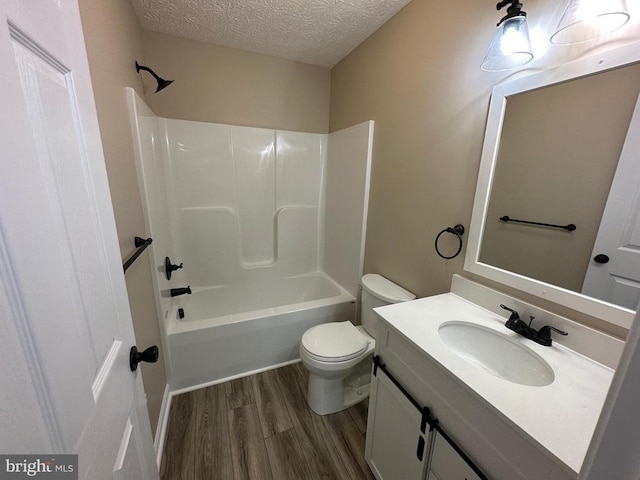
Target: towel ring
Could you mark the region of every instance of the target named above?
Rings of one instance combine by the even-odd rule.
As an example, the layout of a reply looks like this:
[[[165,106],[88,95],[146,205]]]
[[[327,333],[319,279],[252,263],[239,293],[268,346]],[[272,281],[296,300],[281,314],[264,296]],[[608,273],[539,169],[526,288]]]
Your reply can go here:
[[[439,256],[445,259],[452,259],[458,256],[462,249],[463,243],[462,236],[465,232],[464,225],[458,224],[453,227],[449,227],[441,231],[437,236],[435,240],[435,250]],[[450,233],[456,235],[459,241],[459,246],[457,250],[454,254],[450,256],[446,256],[441,253],[439,249],[438,244],[440,237],[445,233]]]

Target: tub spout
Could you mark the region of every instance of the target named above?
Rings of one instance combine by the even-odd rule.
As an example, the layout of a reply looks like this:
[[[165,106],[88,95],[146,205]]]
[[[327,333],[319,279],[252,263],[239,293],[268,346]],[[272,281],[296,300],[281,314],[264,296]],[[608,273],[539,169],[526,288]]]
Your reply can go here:
[[[190,286],[186,287],[178,288],[174,288],[170,289],[170,293],[171,297],[179,296],[181,295],[188,294],[192,294],[192,292]]]

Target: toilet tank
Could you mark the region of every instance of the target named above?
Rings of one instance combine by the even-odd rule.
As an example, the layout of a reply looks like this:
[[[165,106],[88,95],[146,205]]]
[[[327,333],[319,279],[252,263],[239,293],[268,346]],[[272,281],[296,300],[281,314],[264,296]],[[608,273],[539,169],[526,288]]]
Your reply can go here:
[[[396,284],[378,274],[367,274],[362,277],[361,282],[362,289],[361,298],[361,321],[362,325],[369,335],[375,338],[375,329],[377,324],[378,318],[372,308],[416,299],[415,295]]]

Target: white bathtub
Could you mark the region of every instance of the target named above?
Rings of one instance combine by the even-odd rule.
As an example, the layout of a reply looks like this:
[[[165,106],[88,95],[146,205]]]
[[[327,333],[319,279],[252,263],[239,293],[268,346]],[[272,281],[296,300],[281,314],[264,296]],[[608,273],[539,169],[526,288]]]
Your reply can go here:
[[[193,294],[174,298],[173,308],[167,314],[167,338],[171,376],[170,380],[171,390],[191,389],[299,359],[298,346],[303,333],[312,326],[333,321],[353,320],[355,316],[355,298],[322,272],[316,274],[263,282],[259,281],[233,288],[226,287],[195,290]],[[178,318],[178,308],[184,309],[184,319]]]

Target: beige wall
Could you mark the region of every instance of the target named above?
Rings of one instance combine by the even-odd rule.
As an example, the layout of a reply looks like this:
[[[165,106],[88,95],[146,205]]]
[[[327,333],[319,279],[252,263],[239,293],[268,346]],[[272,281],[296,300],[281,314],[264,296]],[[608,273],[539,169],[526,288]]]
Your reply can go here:
[[[144,31],[145,62],[160,76],[175,81],[172,85],[157,94],[148,94],[149,105],[157,115],[170,118],[237,125],[318,133],[328,133],[329,120],[330,69],[195,41],[155,32]],[[155,80],[145,74],[145,88],[147,92],[155,91]]]
[[[463,272],[463,252],[457,259],[446,261],[437,256],[433,244],[438,231],[458,223],[469,226],[491,89],[495,84],[586,56],[637,38],[640,31],[637,21],[599,46],[588,44],[572,47],[552,47],[548,40],[566,4],[555,0],[539,0],[525,5],[538,58],[528,67],[504,73],[486,73],[479,67],[501,15],[495,9],[495,4],[468,0],[456,2],[439,2],[431,0],[414,0],[332,69],[330,132],[370,119],[376,121],[370,203],[364,271],[383,274],[420,296],[432,295],[448,291],[452,274]],[[453,253],[455,246],[452,236],[448,235],[450,243],[442,242],[442,249]],[[585,319],[587,323],[603,326],[593,319]]]
[[[371,118],[376,122],[365,262],[365,272],[379,272],[421,297],[448,291],[452,274],[461,271],[464,255],[448,261],[436,256],[433,241],[440,230],[458,223],[469,225],[489,96],[495,78],[481,74],[478,66],[490,39],[495,10],[477,1],[441,2],[414,0],[332,70],[331,132]],[[454,253],[456,246],[451,235],[446,235],[441,243],[443,252]],[[444,21],[444,17],[456,18],[455,22]]]
[[[143,59],[143,31],[128,0],[79,0],[80,8],[106,164],[122,257],[126,258],[134,251],[134,236],[146,236],[140,196],[136,173],[131,132],[124,87],[132,87],[142,93],[142,85],[136,72],[134,62]],[[127,272],[126,280],[138,348],[157,345],[161,348],[159,326],[154,301],[149,262],[145,253]],[[161,349],[161,360],[155,364],[143,364],[141,368],[147,398],[152,430],[155,431],[166,383],[166,378]]]

